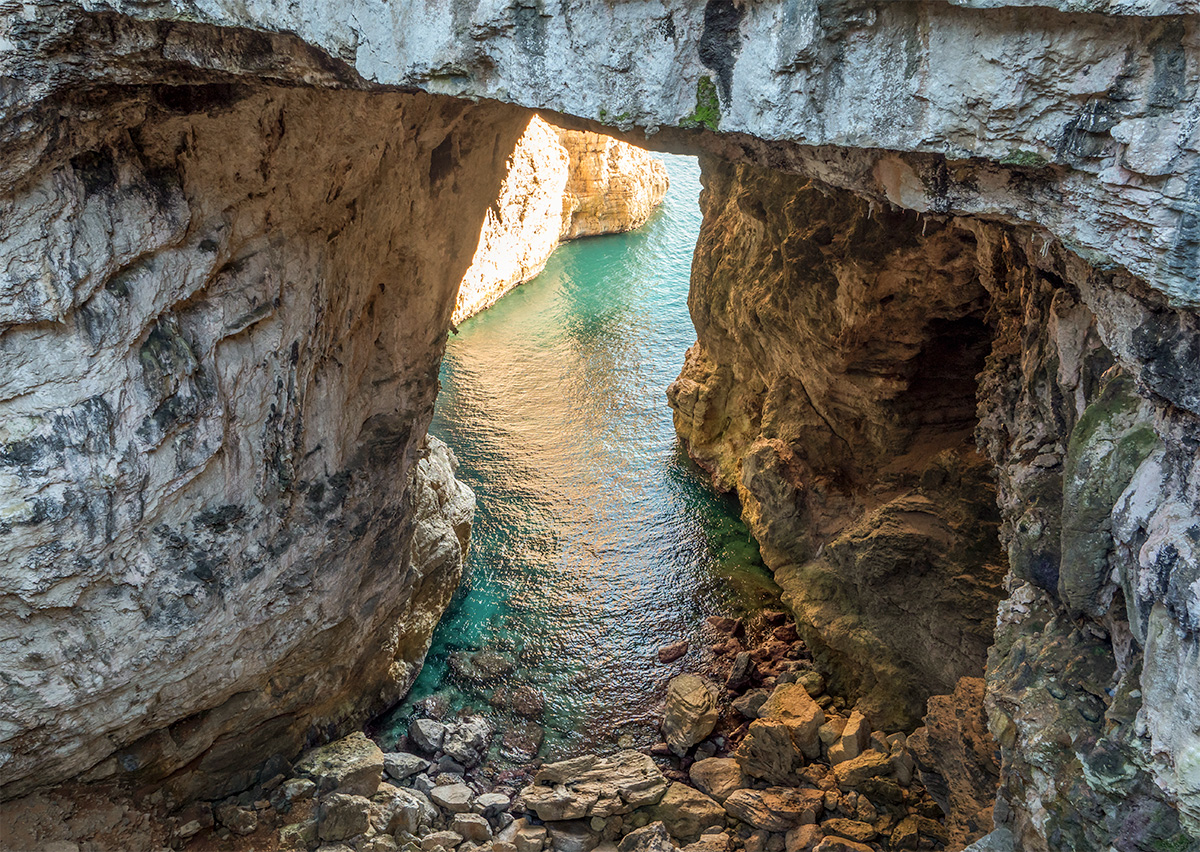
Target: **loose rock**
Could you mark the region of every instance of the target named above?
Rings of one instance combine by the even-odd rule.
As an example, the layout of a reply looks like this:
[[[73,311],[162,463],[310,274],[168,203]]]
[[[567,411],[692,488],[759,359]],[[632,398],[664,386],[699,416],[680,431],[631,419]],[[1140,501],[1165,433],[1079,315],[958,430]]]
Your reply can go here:
[[[690,747],[709,736],[714,729],[719,716],[717,687],[708,680],[695,675],[685,674],[672,678],[667,689],[666,706],[662,729],[664,737],[673,752],[681,757]]]
[[[382,780],[384,765],[383,751],[360,731],[346,737],[310,751],[301,758],[294,769],[297,776],[310,778],[317,784],[319,792],[337,791],[345,794],[369,797],[376,792]]]
[[[757,828],[775,832],[784,832],[799,825],[815,823],[824,810],[825,796],[824,791],[774,787],[763,790],[739,790],[728,797],[723,806],[729,815]]]
[[[317,812],[317,836],[323,841],[337,841],[344,840],[365,832],[369,825],[370,810],[371,802],[363,796],[340,793],[331,793],[322,799]]]

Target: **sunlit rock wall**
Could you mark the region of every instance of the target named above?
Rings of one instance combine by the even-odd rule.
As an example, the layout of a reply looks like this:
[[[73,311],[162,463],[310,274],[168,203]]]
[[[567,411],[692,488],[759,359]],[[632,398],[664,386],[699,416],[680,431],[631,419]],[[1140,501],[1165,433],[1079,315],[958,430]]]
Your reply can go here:
[[[488,212],[475,255],[460,288],[453,317],[455,324],[490,306],[511,289],[537,275],[561,240],[583,236],[622,232],[641,226],[662,201],[669,184],[665,168],[645,151],[600,133],[559,129],[534,116],[514,150],[500,194]]]
[[[424,95],[372,94],[234,82],[189,83],[190,65],[229,58],[198,40],[187,62],[175,60],[178,29],[100,25],[63,43],[59,60],[135,47],[121,85],[71,91],[53,124],[24,127],[7,112],[6,139],[34,130],[48,134],[6,160],[0,200],[0,667],[0,775],[6,796],[72,776],[168,782],[178,796],[244,787],[261,759],[357,724],[398,698],[415,676],[438,618],[457,584],[475,500],[454,478],[448,451],[425,436],[454,295],[527,112]],[[308,61],[300,46],[257,37],[223,39],[220,50],[277,64]]]

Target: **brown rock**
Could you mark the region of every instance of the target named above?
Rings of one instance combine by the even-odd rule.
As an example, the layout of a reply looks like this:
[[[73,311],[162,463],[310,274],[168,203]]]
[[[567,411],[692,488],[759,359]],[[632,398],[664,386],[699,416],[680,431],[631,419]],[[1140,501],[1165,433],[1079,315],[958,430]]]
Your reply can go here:
[[[696,840],[705,828],[724,824],[725,810],[716,801],[683,783],[671,783],[666,793],[658,803],[649,809],[649,815],[652,820],[661,820],[671,836],[681,842],[686,843]]]
[[[765,790],[740,790],[730,795],[724,803],[725,811],[731,816],[757,828],[775,832],[784,832],[799,825],[816,823],[824,808],[824,795],[822,791],[772,787]]]
[[[857,757],[835,765],[833,771],[840,787],[844,790],[854,789],[867,779],[888,774],[891,770],[890,758],[873,750],[868,750]]]
[[[874,852],[870,846],[845,838],[834,836],[827,836],[814,848],[814,852]]]
[[[345,794],[368,797],[375,794],[382,780],[384,765],[384,755],[381,749],[361,732],[356,732],[348,736],[308,752],[295,764],[294,772],[297,776],[311,778],[317,785],[320,792],[337,791]]]
[[[812,698],[804,686],[796,683],[778,685],[759,712],[760,719],[778,720],[787,725],[794,746],[809,758],[820,757],[820,747],[818,735],[819,728],[825,721],[825,714]]]
[[[946,813],[949,839],[954,846],[965,846],[993,829],[992,811],[999,779],[998,746],[989,733],[984,705],[984,681],[980,678],[961,678],[952,694],[930,697],[924,726],[908,738],[907,746],[916,762],[922,783]],[[903,782],[904,758],[897,757],[899,779]]]
[[[816,824],[800,825],[788,831],[785,838],[785,852],[809,852],[824,838],[820,827]]]
[[[747,780],[736,760],[731,758],[710,758],[697,761],[689,768],[689,778],[697,788],[717,801],[722,803],[735,791],[747,785]]]
[[[667,664],[675,661],[683,657],[687,653],[690,643],[686,640],[679,641],[659,648],[657,652],[657,656],[660,663]]]
[[[719,692],[717,686],[704,678],[689,673],[672,678],[667,688],[666,705],[662,729],[664,737],[674,753],[681,756],[691,747],[709,736],[715,727],[719,714],[717,700]]]
[[[866,842],[874,838],[877,833],[873,825],[860,821],[842,818],[833,818],[822,821],[821,826],[822,830],[828,835],[836,835],[860,842]]]

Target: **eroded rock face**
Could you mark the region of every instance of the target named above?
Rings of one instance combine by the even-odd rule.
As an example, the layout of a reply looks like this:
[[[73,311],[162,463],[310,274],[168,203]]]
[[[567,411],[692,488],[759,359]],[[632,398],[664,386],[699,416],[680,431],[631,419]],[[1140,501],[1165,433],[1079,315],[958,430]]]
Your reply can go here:
[[[178,29],[117,27],[95,37],[139,39],[127,86],[75,92],[98,106],[104,122],[64,105],[53,144],[6,164],[0,290],[0,671],[0,767],[6,796],[72,776],[169,782],[179,796],[245,787],[260,760],[358,723],[400,696],[417,673],[434,626],[458,582],[475,501],[453,477],[455,463],[443,446],[425,438],[453,296],[526,114],[421,95],[372,95],[234,83],[186,84],[163,68],[187,64],[172,53]],[[302,51],[277,57],[277,66],[304,60]],[[83,50],[93,43],[81,37],[59,47]],[[221,54],[201,51],[194,59],[219,63]]]
[[[981,672],[1004,568],[988,462],[974,450],[975,382],[989,339],[988,295],[975,274],[970,233],[898,211],[871,211],[867,202],[781,173],[704,161],[704,219],[694,264],[690,304],[698,335],[679,379],[668,390],[677,429],[691,454],[723,488],[737,490],[746,517],[811,647],[822,652],[844,681],[836,686],[862,695],[863,709],[881,727],[900,727],[920,717],[928,694],[951,690],[959,677]]]
[[[1167,378],[1190,370],[1197,319],[1117,270],[1099,268],[1026,230],[963,218],[922,217],[911,223],[895,211],[875,211],[827,189],[746,168],[709,165],[691,303],[699,338],[670,394],[680,434],[717,483],[735,489],[793,608],[813,625],[812,644],[826,643],[831,663],[855,673],[868,715],[906,693],[916,708],[946,675],[979,673],[1005,564],[1007,592],[987,669],[989,720],[1002,754],[997,822],[1013,829],[1026,849],[1091,848],[1121,836],[1137,849],[1194,842],[1196,798],[1190,752],[1197,728],[1180,707],[1194,707],[1190,534],[1200,513],[1194,450],[1200,431],[1190,383]]]
[[[459,289],[452,322],[458,323],[490,306],[511,289],[539,274],[559,242],[576,237],[626,231],[641,226],[665,196],[669,183],[665,168],[645,151],[600,133],[560,129],[534,116],[512,152],[507,173],[494,206],[488,210],[476,253]]]

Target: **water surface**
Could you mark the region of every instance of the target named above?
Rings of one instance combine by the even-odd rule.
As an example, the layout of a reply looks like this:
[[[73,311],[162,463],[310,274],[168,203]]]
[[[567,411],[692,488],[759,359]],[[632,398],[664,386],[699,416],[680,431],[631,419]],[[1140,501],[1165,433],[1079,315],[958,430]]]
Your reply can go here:
[[[386,719],[381,740],[403,733],[417,705],[432,697],[452,712],[468,707],[491,715],[510,738],[502,753],[519,762],[545,732],[539,757],[551,758],[655,740],[654,717],[667,677],[700,664],[703,620],[711,614],[745,614],[774,599],[774,588],[732,498],[719,496],[680,449],[664,395],[695,336],[686,305],[691,257],[700,224],[698,167],[694,158],[663,156],[672,184],[662,208],[636,233],[579,239],[557,249],[542,274],[462,326],[447,348],[432,431],[452,448],[462,465],[458,476],[477,492],[478,505],[465,581],[438,628],[425,666],[407,701]],[[658,664],[657,648],[686,637],[694,648],[679,664]],[[524,717],[511,709],[514,688],[525,687],[518,697]]]

